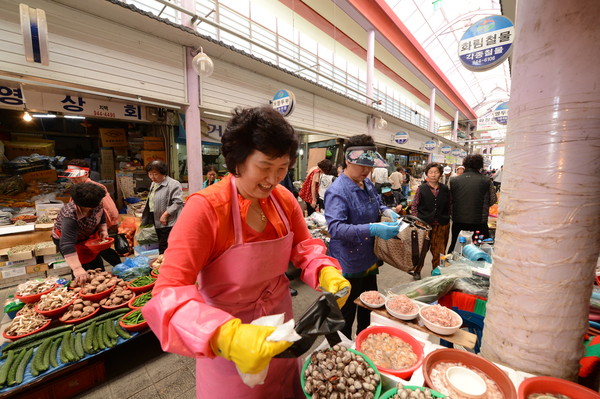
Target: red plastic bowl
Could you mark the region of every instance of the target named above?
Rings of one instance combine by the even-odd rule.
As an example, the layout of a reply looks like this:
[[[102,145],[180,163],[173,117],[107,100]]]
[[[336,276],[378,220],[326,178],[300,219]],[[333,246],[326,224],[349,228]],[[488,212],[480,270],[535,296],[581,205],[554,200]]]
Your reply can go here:
[[[506,373],[497,366],[485,358],[476,355],[463,350],[453,349],[438,349],[429,353],[425,358],[423,362],[423,372],[426,386],[433,389],[438,390],[434,385],[430,377],[432,369],[440,362],[450,362],[455,363],[460,362],[472,369],[475,369],[483,373],[497,384],[498,388],[502,392],[504,399],[517,399],[517,392],[512,382]]]
[[[596,399],[600,398],[600,393],[594,391],[576,383],[554,377],[541,376],[525,379],[520,385],[518,391],[518,399],[527,399],[528,396],[535,393],[541,393],[560,394],[579,399]]]
[[[127,288],[134,292],[136,294],[143,293],[151,290],[155,284],[156,283],[156,279],[154,279],[154,281],[150,284],[144,286],[136,287],[130,286],[131,282],[130,281],[127,285]],[[136,280],[131,280],[134,281]]]
[[[45,316],[46,317],[51,318],[58,317],[65,313],[69,306],[77,299],[77,295],[75,295],[75,297],[68,303],[58,308],[43,311],[38,308],[39,302],[35,307],[35,311],[40,314]]]
[[[424,356],[423,347],[420,342],[405,331],[393,327],[385,326],[373,326],[361,331],[356,338],[356,350],[363,353],[361,346],[362,342],[371,334],[384,333],[397,337],[409,344],[414,352],[417,356],[417,362],[411,367],[403,369],[393,369],[377,366],[378,370],[383,373],[390,374],[401,378],[405,380],[409,380],[416,369],[417,370],[423,364]]]
[[[100,252],[111,247],[114,242],[114,238],[110,237],[107,237],[105,242],[100,243],[101,239],[96,238],[88,240],[84,243],[87,248],[96,253]]]
[[[101,307],[97,307],[95,311],[88,315],[77,319],[63,320],[59,318],[59,321],[66,324],[77,324],[87,320],[93,317],[100,311]]]
[[[158,270],[160,269],[154,269],[150,271],[152,272],[150,273],[152,277],[157,278],[158,278],[159,274]]]
[[[139,309],[135,309],[130,312],[127,313],[120,318],[119,319],[119,323],[121,327],[129,331],[134,332],[143,330],[149,327],[147,321],[146,321],[133,325],[124,324],[122,320],[127,317],[134,312],[138,310]]]
[[[111,294],[114,288],[114,285],[106,290],[99,293],[91,294],[82,294],[80,290],[79,294],[80,298],[84,299],[85,300],[89,300],[93,302],[97,302]]]
[[[50,292],[54,290],[59,285],[55,284],[53,287],[46,291],[41,293],[29,295],[21,296],[17,294],[14,295],[14,297],[24,303],[32,303],[37,302],[40,300],[41,296]]]
[[[2,334],[4,338],[14,341],[28,336],[34,334],[43,330],[49,326],[52,320],[48,319],[46,323],[39,328],[38,329],[26,334],[15,336],[7,335],[4,330]]]

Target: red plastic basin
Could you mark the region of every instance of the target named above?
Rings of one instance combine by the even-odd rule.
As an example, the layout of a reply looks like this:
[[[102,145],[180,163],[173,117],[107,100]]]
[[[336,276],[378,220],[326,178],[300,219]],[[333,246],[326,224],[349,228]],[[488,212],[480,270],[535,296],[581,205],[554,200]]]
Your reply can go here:
[[[539,376],[526,379],[520,384],[518,391],[518,399],[527,399],[528,396],[535,393],[541,393],[560,394],[568,396],[575,399],[596,399],[600,398],[600,393],[594,391],[576,383],[558,378],[543,376]]]
[[[356,347],[357,351],[364,353],[361,347],[362,342],[371,334],[386,333],[392,336],[399,338],[410,345],[417,357],[417,361],[413,366],[403,369],[392,369],[381,367],[376,365],[379,371],[386,374],[390,374],[396,376],[405,380],[409,380],[416,369],[417,370],[422,365],[424,358],[423,348],[420,342],[408,333],[400,329],[388,326],[372,326],[360,332],[356,339]]]

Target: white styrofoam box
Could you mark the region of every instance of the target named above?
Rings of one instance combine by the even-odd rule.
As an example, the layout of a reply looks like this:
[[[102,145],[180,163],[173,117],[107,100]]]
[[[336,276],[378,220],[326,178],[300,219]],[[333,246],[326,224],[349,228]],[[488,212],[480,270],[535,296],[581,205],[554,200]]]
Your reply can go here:
[[[45,263],[49,264],[55,262],[60,262],[64,261],[64,257],[59,253],[51,255],[44,255],[43,258],[43,263]]]
[[[52,269],[58,269],[69,268],[69,267],[66,261],[58,261],[54,262],[50,265]]]
[[[25,275],[26,273],[26,267],[18,266],[7,266],[0,269],[2,274],[2,278],[5,279],[18,276]]]
[[[2,270],[1,268],[9,266],[12,267],[17,267],[17,266],[21,267],[25,267],[30,266],[37,264],[36,256],[28,259],[15,261],[10,261],[0,262],[0,270]]]

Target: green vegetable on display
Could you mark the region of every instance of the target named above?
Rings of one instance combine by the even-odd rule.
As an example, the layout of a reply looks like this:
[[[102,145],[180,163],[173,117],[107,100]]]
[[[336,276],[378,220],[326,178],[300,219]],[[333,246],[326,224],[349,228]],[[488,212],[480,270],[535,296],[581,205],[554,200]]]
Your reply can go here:
[[[134,306],[139,307],[143,307],[152,297],[152,291],[145,293],[135,298],[132,304]]]
[[[136,325],[144,322],[145,320],[142,314],[141,309],[139,309],[132,312],[128,315],[126,317],[122,317],[120,320],[126,325]]]
[[[150,276],[141,276],[130,282],[130,286],[133,287],[141,287],[154,283],[156,279]]]

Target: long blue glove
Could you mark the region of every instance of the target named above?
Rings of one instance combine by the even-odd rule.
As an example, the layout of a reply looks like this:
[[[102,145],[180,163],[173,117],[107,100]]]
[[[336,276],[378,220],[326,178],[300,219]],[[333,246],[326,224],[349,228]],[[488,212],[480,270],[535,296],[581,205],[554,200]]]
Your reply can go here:
[[[393,220],[392,221],[392,222],[396,222],[399,216],[398,214],[391,209],[387,208],[383,213],[383,215]]]
[[[370,236],[376,236],[380,237],[385,240],[391,239],[398,234],[399,230],[399,223],[395,222],[382,222],[378,223],[371,223],[369,227]]]

